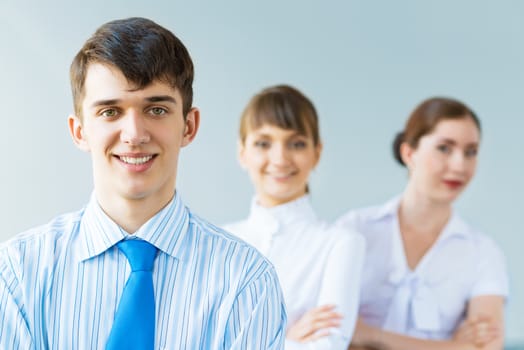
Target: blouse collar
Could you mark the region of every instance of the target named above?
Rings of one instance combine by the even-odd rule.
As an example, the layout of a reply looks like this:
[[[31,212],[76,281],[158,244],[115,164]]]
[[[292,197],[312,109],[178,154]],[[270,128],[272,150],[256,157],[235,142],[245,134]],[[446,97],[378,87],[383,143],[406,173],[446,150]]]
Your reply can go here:
[[[450,237],[461,237],[465,238],[471,236],[471,229],[457,213],[453,209],[452,213],[439,238],[438,241],[441,241]],[[397,220],[398,213],[398,209],[400,204],[401,198],[401,194],[388,201],[379,208],[376,212],[372,219],[379,221],[380,220],[384,220],[393,219]]]
[[[317,220],[317,218],[311,204],[310,196],[307,194],[299,198],[283,204],[268,208],[261,206],[255,196],[251,203],[251,209],[248,221],[255,227],[259,227],[265,231],[269,231],[273,234],[284,233],[286,227],[293,226],[299,224],[309,224]]]

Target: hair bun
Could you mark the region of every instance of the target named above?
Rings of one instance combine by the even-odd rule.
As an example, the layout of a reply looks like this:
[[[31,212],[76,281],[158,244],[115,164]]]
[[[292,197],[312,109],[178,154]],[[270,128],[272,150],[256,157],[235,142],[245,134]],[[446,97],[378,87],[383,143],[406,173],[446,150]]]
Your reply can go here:
[[[405,164],[402,159],[400,152],[400,148],[401,144],[406,140],[404,140],[405,136],[405,132],[401,131],[403,132],[398,132],[395,137],[392,145],[394,158],[403,166],[405,166]]]

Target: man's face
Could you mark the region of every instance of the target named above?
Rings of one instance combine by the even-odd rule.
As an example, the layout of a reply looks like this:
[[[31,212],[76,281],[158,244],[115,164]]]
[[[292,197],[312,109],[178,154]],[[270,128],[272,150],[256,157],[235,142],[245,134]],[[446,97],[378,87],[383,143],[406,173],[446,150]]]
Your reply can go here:
[[[70,116],[69,127],[74,140],[79,148],[91,153],[92,159],[95,190],[99,203],[112,203],[122,199],[128,201],[145,200],[150,203],[166,204],[174,193],[179,150],[193,140],[199,125],[199,113],[197,109],[192,108],[184,120],[182,108],[183,103],[180,93],[167,84],[157,81],[140,90],[128,82],[119,69],[111,66],[94,63],[89,66],[86,77],[84,98],[82,104],[82,116]]]

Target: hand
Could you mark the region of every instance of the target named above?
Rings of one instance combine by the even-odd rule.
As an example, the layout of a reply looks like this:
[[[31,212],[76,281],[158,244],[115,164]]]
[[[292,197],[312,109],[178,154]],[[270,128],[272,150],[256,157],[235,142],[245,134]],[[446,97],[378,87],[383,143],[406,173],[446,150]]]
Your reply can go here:
[[[297,342],[309,342],[326,336],[330,334],[329,328],[338,327],[340,326],[340,320],[344,317],[335,311],[335,305],[324,305],[312,309],[307,312],[296,322],[287,329],[286,336],[287,338]]]
[[[489,316],[477,316],[473,318],[464,320],[459,326],[453,335],[453,339],[459,341],[473,343],[476,347],[480,347],[484,346],[501,335],[501,329],[494,324]]]

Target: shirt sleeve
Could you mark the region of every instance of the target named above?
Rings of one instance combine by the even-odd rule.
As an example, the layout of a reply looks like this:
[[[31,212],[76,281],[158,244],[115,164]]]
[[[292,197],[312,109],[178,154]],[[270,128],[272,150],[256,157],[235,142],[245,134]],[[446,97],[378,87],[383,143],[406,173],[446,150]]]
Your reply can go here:
[[[25,349],[34,349],[31,335],[21,307],[16,293],[18,282],[13,272],[8,267],[4,260],[5,256],[1,256],[4,252],[0,251],[0,349],[20,350]]]
[[[238,294],[232,308],[227,324],[224,345],[224,349],[238,350],[245,349],[258,349],[279,350],[284,348],[285,330],[287,318],[282,294],[276,273],[272,266],[259,277],[250,283]]]
[[[362,236],[355,232],[341,232],[340,238],[333,245],[326,263],[318,297],[317,306],[329,304],[336,305],[336,311],[343,315],[340,327],[330,329],[330,335],[308,343],[297,343],[286,339],[286,350],[346,350],[351,340],[357,319],[360,290],[360,282],[365,250],[365,242]]]
[[[479,246],[479,256],[477,268],[476,281],[472,289],[471,297],[486,295],[499,295],[507,298],[509,292],[508,281],[508,275],[505,257],[503,253],[497,245],[489,237],[482,237]]]

